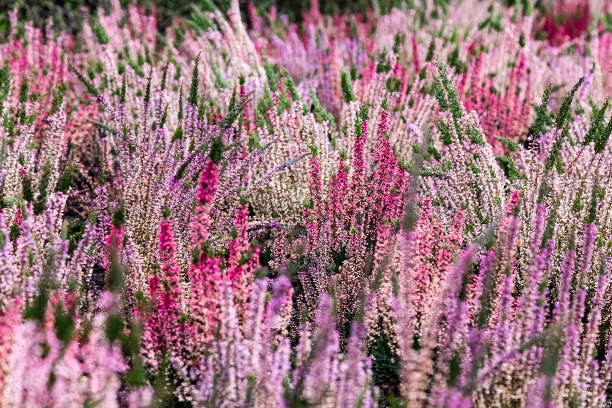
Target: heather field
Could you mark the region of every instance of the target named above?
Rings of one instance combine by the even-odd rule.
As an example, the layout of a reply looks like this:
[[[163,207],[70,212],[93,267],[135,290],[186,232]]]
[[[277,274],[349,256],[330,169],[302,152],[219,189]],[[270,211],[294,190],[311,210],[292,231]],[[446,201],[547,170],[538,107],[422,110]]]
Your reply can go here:
[[[0,408],[194,407],[601,408],[612,406],[612,108],[612,2],[592,0],[396,0],[347,2],[202,0],[171,5],[113,0],[77,8],[78,1],[47,7],[45,2],[21,2],[2,11],[0,34]]]

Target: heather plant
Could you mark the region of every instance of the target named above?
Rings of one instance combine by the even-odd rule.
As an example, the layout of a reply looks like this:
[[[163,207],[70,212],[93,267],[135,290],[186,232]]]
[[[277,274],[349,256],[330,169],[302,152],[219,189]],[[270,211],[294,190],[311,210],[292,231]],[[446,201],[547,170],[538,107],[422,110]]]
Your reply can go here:
[[[540,3],[451,1],[389,2],[325,17],[315,0],[296,23],[273,6],[203,1],[188,18],[168,20],[154,9],[115,2],[84,21],[77,38],[49,23],[43,27],[10,16],[9,41],[0,45],[0,401],[0,406],[201,407],[234,406],[393,407],[600,407],[609,402],[612,377],[611,328],[612,217],[609,82],[609,16],[605,7],[589,2],[561,2],[552,8]]]

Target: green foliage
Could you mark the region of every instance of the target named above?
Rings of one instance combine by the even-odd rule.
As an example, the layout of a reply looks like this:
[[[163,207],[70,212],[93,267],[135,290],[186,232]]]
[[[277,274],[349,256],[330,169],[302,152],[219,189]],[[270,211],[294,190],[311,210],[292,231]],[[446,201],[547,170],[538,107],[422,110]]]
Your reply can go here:
[[[471,142],[478,145],[483,146],[486,144],[485,140],[482,134],[479,130],[472,126],[469,126],[467,129],[468,136]]]
[[[3,112],[4,106],[3,102],[6,100],[10,91],[10,86],[11,74],[9,69],[8,60],[5,60],[5,62],[0,70],[0,118]]]
[[[353,91],[349,74],[347,70],[343,68],[341,71],[341,84],[343,96],[346,103],[352,102],[355,98]]]
[[[457,74],[461,74],[467,72],[468,67],[466,63],[460,60],[459,55],[459,50],[458,46],[454,48],[454,49],[449,55],[447,61],[448,65],[454,68]]]
[[[503,171],[505,175],[510,181],[514,181],[518,179],[524,178],[524,175],[519,172],[511,158],[507,156],[497,156],[496,159],[498,163]]]
[[[376,72],[379,73],[383,73],[391,71],[391,66],[389,57],[386,50],[383,50],[383,51],[380,56],[378,63],[376,67]]]
[[[219,163],[222,157],[222,154],[224,150],[224,147],[222,137],[214,137],[211,147],[209,155],[209,159],[215,163]]]
[[[432,61],[434,56],[435,50],[435,41],[436,40],[432,39],[428,47],[428,50],[426,56],[425,61],[428,62]]]
[[[69,69],[76,75],[78,79],[85,87],[87,91],[87,93],[97,98],[99,95],[99,93],[95,86],[76,69],[73,65],[69,65]]]
[[[49,284],[47,276],[43,276],[39,284],[39,291],[34,299],[26,308],[24,312],[24,319],[29,320],[35,320],[40,322],[44,322],[47,306],[49,299]]]
[[[591,142],[594,142],[594,149],[597,154],[603,152],[612,132],[612,116],[606,125],[604,117],[609,105],[608,99],[606,100],[601,108],[597,107],[594,103],[591,103],[593,114],[590,127],[583,141],[582,145],[587,145]]]
[[[39,192],[38,197],[33,207],[34,210],[34,214],[38,215],[42,214],[46,206],[49,180],[51,173],[51,167],[48,162],[43,165],[42,174],[39,183]]]
[[[399,78],[393,77],[389,77],[386,82],[386,88],[390,93],[399,92],[401,89],[401,81]]]
[[[287,77],[284,83],[284,84],[287,88],[291,96],[291,99],[296,102],[300,100],[299,95],[295,86],[295,84],[292,78],[291,77]]]
[[[70,310],[65,310],[64,305],[61,301],[56,307],[54,314],[54,327],[56,335],[64,344],[68,344],[72,339],[73,334],[75,330],[74,311]]]
[[[103,26],[100,22],[98,18],[95,18],[91,28],[99,43],[104,45],[109,43],[109,38]]]
[[[231,105],[228,112],[218,125],[223,129],[229,129],[235,121],[240,115],[240,114],[244,109],[250,100],[250,96],[246,96],[241,98],[232,106]]]
[[[76,167],[71,162],[66,165],[66,167],[60,176],[55,186],[55,190],[63,193],[67,193],[70,188],[74,183],[78,174]]]
[[[106,320],[105,329],[105,333],[108,340],[112,342],[112,341],[119,340],[122,334],[124,329],[124,325],[123,318],[121,314],[110,314]]]
[[[22,104],[23,103],[27,102],[28,99],[29,85],[27,77],[24,77],[23,81],[20,88],[20,95],[19,100]]]
[[[32,181],[30,176],[25,174],[22,178],[22,191],[23,199],[27,202],[33,202],[34,198],[34,194],[32,188]]]
[[[112,224],[117,228],[118,228],[125,224],[125,210],[123,206],[121,206],[113,213],[112,220]]]
[[[151,85],[152,71],[150,71],[147,81],[146,88],[145,87],[144,102],[146,104],[148,104],[150,100],[151,90]]]
[[[269,62],[267,58],[263,57],[264,64],[264,68],[269,86],[272,92],[276,92],[278,89],[278,79],[275,72],[273,67],[272,66]]]
[[[449,109],[443,86],[442,85],[439,78],[440,77],[434,77],[433,90],[434,95],[436,98],[441,111],[445,111]]]
[[[598,196],[597,192],[598,188],[596,185],[592,190],[591,201],[588,214],[586,221],[588,223],[593,223],[596,221],[597,215],[597,202]]]
[[[583,83],[584,81],[584,77],[581,77],[577,83],[573,87],[569,93],[566,96],[563,101],[558,114],[555,121],[555,127],[560,130],[566,123],[568,119],[570,112],[571,105],[573,101],[576,92]]]
[[[496,139],[498,140],[512,152],[516,152],[520,149],[518,145],[514,140],[498,136],[497,135]]]
[[[382,398],[385,399],[393,395],[398,395],[400,380],[400,363],[399,358],[392,350],[390,346],[390,340],[383,334],[379,334],[374,340],[369,349],[370,354],[372,357],[372,367],[374,383],[378,386],[382,394]]]
[[[436,126],[440,133],[442,142],[446,146],[452,144],[452,133],[449,125],[445,122],[441,120],[440,120],[436,122]]]
[[[162,80],[160,86],[161,89],[164,90],[166,89],[167,74],[169,65],[169,63],[166,63],[162,72]]]
[[[449,103],[449,108],[451,112],[454,119],[457,120],[462,117],[462,110],[456,90],[448,78],[444,67],[438,64],[438,69],[440,76],[441,81],[447,94]]]
[[[317,97],[315,92],[314,92],[311,87],[310,91],[312,102],[312,109],[315,115],[315,119],[319,122],[323,121],[327,121],[331,123],[335,122],[333,115],[326,110],[320,103]]]
[[[549,84],[546,89],[542,98],[541,104],[537,107],[535,112],[536,116],[533,123],[528,132],[528,136],[535,140],[539,138],[541,134],[546,132],[547,125],[551,122],[550,117],[548,113],[548,105],[550,96],[552,92],[552,85]]]
[[[191,86],[189,95],[188,102],[195,106],[197,105],[198,97],[198,84],[199,86],[198,77],[198,66],[200,59],[200,55],[198,54],[195,59],[194,64],[194,68],[192,76]]]
[[[63,102],[64,97],[66,90],[66,86],[64,83],[60,83],[62,84],[58,85],[54,92],[52,110],[51,108],[50,114],[54,114],[54,113],[58,112]]]

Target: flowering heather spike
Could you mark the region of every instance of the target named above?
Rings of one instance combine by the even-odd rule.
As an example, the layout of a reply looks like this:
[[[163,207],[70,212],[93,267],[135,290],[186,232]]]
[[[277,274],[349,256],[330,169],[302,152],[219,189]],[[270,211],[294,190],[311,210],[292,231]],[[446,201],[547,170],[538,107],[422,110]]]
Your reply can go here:
[[[217,166],[214,161],[210,160],[206,163],[204,170],[199,177],[198,186],[196,194],[197,203],[201,205],[210,204],[216,192],[217,188]]]

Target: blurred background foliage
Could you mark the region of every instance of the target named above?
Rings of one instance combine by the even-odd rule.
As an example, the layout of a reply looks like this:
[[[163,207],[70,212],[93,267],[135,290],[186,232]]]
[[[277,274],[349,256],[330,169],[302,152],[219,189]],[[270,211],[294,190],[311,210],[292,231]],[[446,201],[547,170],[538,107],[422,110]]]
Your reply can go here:
[[[18,9],[19,21],[33,21],[36,26],[41,27],[46,25],[51,17],[53,23],[53,27],[76,34],[80,31],[84,20],[95,18],[97,11],[108,12],[111,7],[111,0],[59,0],[55,1],[41,0],[0,0],[0,38],[6,40],[9,30],[9,11]],[[120,4],[124,7],[131,3],[137,2],[148,10],[156,9],[159,30],[163,32],[172,22],[175,17],[184,18],[188,20],[199,11],[207,11],[213,6],[225,11],[229,6],[231,0],[120,0]],[[413,6],[421,0],[319,0],[320,9],[323,14],[333,15],[343,12],[359,12],[373,6],[383,14],[395,6],[405,5]],[[276,6],[279,14],[286,14],[290,21],[301,22],[302,11],[310,7],[311,0],[258,0],[254,3],[260,14],[268,12],[272,6]],[[240,5],[244,20],[248,22],[245,14],[249,0],[239,0]],[[436,0],[444,4],[448,0]]]
[[[44,27],[51,21],[55,31],[69,32],[76,36],[80,31],[84,21],[94,22],[99,13],[108,13],[111,9],[111,0],[0,0],[0,42],[7,41],[10,27],[9,11],[17,9],[20,25],[27,21],[33,21],[35,26]],[[224,12],[229,8],[231,0],[118,0],[123,8],[135,3],[145,8],[146,13],[156,10],[158,29],[162,35],[177,17],[183,21],[176,27],[182,30],[189,27],[196,30],[206,29],[208,23],[202,12],[218,9]],[[373,10],[378,14],[386,14],[394,7],[406,7],[420,10],[427,0],[319,0],[319,9],[323,15],[335,15],[343,13],[362,13],[367,10]],[[271,8],[275,5],[278,15],[286,15],[290,22],[301,22],[303,12],[311,7],[311,0],[253,0],[259,16],[268,16]],[[507,7],[530,4],[532,9],[538,9],[544,15],[546,11],[554,8],[550,0],[498,0]],[[448,11],[451,0],[433,0],[435,13]],[[247,25],[251,24],[247,12],[250,0],[238,0],[243,19]],[[606,28],[612,30],[612,16],[607,14],[602,21]]]

